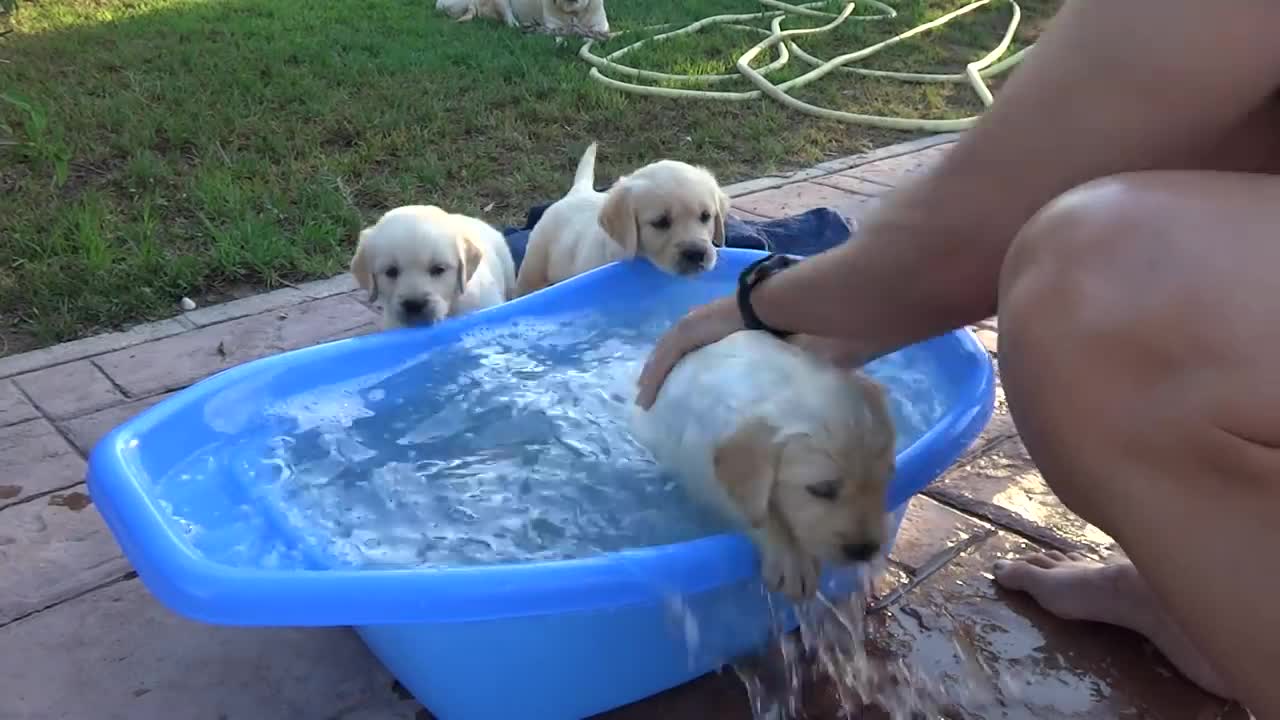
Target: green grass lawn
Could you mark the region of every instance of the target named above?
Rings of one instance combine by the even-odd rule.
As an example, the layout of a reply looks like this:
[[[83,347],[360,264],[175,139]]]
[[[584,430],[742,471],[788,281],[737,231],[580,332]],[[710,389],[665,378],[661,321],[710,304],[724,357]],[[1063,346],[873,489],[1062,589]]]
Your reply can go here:
[[[295,0],[22,0],[0,45],[0,355],[175,313],[182,296],[208,302],[343,271],[359,227],[393,205],[431,202],[501,224],[522,220],[526,207],[562,194],[585,142],[600,140],[600,182],[659,157],[705,163],[727,183],[903,140],[907,135],[818,120],[767,101],[727,103],[628,96],[592,82],[571,44],[482,22],[456,24],[436,14],[432,0],[331,3]],[[860,112],[935,117],[970,115],[981,106],[967,85],[905,85],[836,73],[795,94],[812,103]],[[955,72],[996,44],[1012,11],[1006,0],[877,55],[866,67]],[[640,50],[625,58],[628,64],[671,73],[732,72],[733,60],[761,36],[718,29]],[[892,21],[850,23],[827,36],[801,39],[802,47],[823,59],[864,46],[963,5],[963,0],[889,0],[901,15]],[[615,30],[760,9],[754,0],[610,0],[608,10]],[[1028,43],[1061,0],[1026,0],[1019,46]],[[783,80],[806,68],[796,59],[773,78]],[[822,24],[819,19],[794,17],[786,27]],[[633,41],[615,38],[600,53]],[[745,80],[716,89],[747,89]]]

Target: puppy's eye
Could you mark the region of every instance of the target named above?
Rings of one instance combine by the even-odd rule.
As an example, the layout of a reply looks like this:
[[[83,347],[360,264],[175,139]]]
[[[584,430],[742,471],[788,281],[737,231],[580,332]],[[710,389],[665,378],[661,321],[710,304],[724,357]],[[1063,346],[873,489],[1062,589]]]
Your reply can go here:
[[[669,216],[664,214],[663,216],[651,222],[651,226],[659,230],[668,230],[671,226],[671,220]]]
[[[395,279],[399,274],[399,268],[396,266],[391,266],[386,268],[384,272],[385,276],[390,279]]]
[[[826,480],[806,486],[806,491],[813,496],[820,499],[830,501],[835,500],[839,494],[840,484],[838,480]]]
[[[705,224],[709,222],[711,218],[711,212],[704,210],[701,214],[699,219],[701,223]]]
[[[437,277],[444,274],[447,270],[446,266],[439,264],[432,264],[428,269],[429,274],[433,277]]]

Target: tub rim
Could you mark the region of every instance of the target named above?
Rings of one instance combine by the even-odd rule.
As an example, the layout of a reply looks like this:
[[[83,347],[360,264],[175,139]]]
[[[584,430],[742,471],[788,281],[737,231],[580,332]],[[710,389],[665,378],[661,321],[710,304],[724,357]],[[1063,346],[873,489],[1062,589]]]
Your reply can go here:
[[[140,434],[168,419],[178,408],[203,401],[236,384],[302,362],[314,362],[345,353],[352,343],[403,343],[403,333],[439,333],[439,326],[345,339],[260,358],[216,373],[174,394],[113,429],[92,448],[86,477],[95,503],[126,556],[152,594],[172,610],[191,619],[217,624],[315,626],[484,621],[503,618],[601,610],[638,603],[662,602],[671,594],[693,593],[758,577],[757,551],[743,533],[723,533],[685,542],[639,548],[580,559],[437,569],[327,569],[323,570],[242,568],[207,560],[173,529],[171,520],[139,480],[141,471],[128,449]],[[931,483],[967,449],[982,431],[994,411],[995,375],[989,354],[970,330],[958,329],[918,343],[932,345],[950,375],[959,378],[951,405],[935,425],[899,453],[886,511],[894,511]],[[555,308],[559,295],[572,295],[619,272],[660,272],[640,260],[607,265],[530,295],[449,322],[446,337],[495,320],[523,315],[521,309]],[[716,270],[733,272],[765,253],[757,250],[723,249]]]

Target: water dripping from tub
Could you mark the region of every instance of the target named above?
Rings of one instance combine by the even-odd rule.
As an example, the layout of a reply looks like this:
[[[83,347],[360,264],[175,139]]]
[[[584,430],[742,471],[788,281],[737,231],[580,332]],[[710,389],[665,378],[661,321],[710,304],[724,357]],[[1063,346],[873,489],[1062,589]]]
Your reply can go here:
[[[780,633],[781,619],[773,607],[773,630],[771,642],[760,652],[731,664],[747,693],[753,720],[800,720],[805,717],[803,702],[805,686],[822,687],[835,703],[834,717],[897,720],[929,720],[961,717],[954,709],[972,704],[985,705],[1009,695],[1010,680],[983,663],[972,643],[959,636],[954,641],[954,650],[964,661],[964,673],[951,688],[899,658],[878,656],[867,651],[869,583],[845,601],[837,604],[821,596],[797,608],[798,633]]]

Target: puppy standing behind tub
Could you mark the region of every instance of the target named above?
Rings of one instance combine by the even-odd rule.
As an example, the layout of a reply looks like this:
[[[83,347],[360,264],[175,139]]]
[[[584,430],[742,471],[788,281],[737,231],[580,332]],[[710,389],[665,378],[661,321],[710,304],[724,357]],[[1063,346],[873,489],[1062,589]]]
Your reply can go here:
[[[868,562],[877,556],[886,536],[886,494],[895,466],[895,435],[881,386],[860,373],[838,368],[762,330],[743,330],[686,355],[671,371],[649,411],[635,407],[632,426],[636,439],[648,448],[660,465],[678,476],[695,500],[719,509],[749,533],[760,552],[765,584],[798,601],[816,592],[822,563]]]
[[[517,281],[517,296],[522,296],[600,266],[639,255],[673,275],[691,275],[712,269],[716,263],[718,248],[723,247],[730,200],[709,171],[680,161],[659,160],[619,179],[605,194],[594,190],[594,173],[597,144],[592,142],[581,157],[569,192],[546,209],[530,233],[527,250]]]
[[[373,225],[360,232],[357,248],[351,260],[350,270],[361,288],[368,290],[370,302],[382,300],[384,328],[434,324],[441,319],[500,304],[511,298],[515,285],[515,265],[507,243],[501,233],[483,221],[464,215],[447,212],[436,206],[409,205],[389,210]]]

